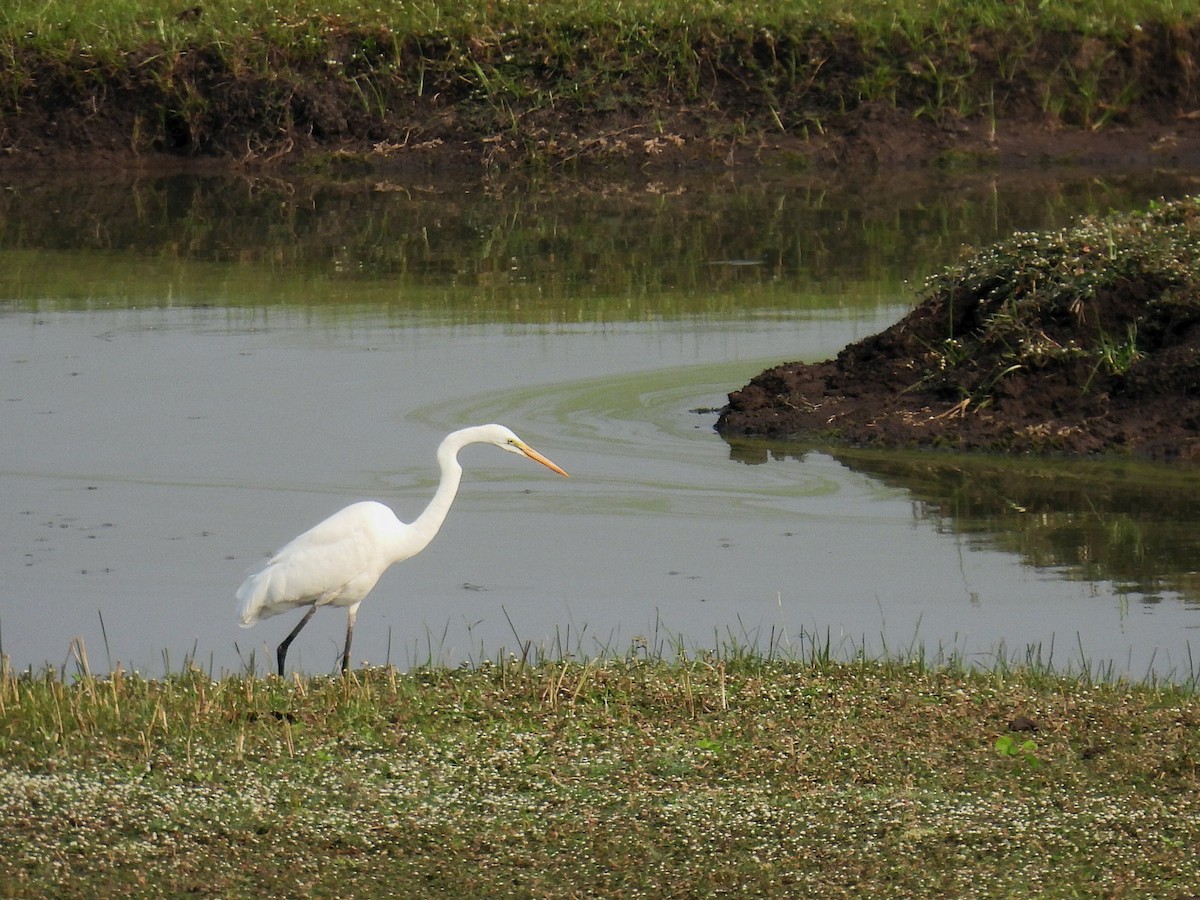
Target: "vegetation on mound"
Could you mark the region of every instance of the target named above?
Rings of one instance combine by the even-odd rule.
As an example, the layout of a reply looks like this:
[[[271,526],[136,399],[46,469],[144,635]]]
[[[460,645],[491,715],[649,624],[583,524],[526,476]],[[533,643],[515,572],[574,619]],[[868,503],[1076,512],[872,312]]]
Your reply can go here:
[[[1200,889],[1194,850],[1200,838],[1200,706],[1193,688],[1064,677],[1037,665],[981,672],[954,665],[932,668],[920,661],[836,663],[816,650],[810,660],[779,661],[734,654],[669,663],[644,659],[523,664],[510,660],[469,670],[362,670],[345,679],[211,678],[196,670],[154,681],[117,672],[107,678],[2,673],[0,686],[0,895],[17,896],[219,895],[224,896],[548,896],[863,895],[1186,895]]]
[[[655,155],[688,144],[714,149],[781,136],[819,133],[848,112],[876,105],[943,124],[969,117],[1035,116],[1049,122],[1095,128],[1142,114],[1173,113],[1200,103],[1198,4],[1192,0],[1012,3],[995,0],[844,4],[826,0],[765,0],[755,3],[678,4],[665,0],[638,0],[615,5],[586,0],[380,4],[342,0],[319,5],[261,0],[194,4],[189,0],[12,0],[0,13],[0,142],[9,153],[31,152],[40,146],[268,158],[307,147],[357,147],[385,156],[445,141],[472,142],[490,161]]]
[[[929,300],[906,332],[915,363],[912,389],[939,392],[960,401],[962,412],[980,409],[1006,393],[1006,380],[1019,374],[1061,372],[1085,394],[1098,384],[1108,391],[1194,393],[1200,391],[1200,198],[1153,205],[1148,211],[1085,219],[1070,228],[1044,233],[1018,233],[932,278],[927,285]],[[916,322],[941,323],[945,337],[930,347]]]

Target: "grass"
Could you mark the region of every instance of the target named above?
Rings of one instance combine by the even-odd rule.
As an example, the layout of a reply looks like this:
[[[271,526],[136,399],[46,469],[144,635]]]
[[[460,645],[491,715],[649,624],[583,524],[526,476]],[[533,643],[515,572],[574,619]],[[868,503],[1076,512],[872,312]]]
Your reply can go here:
[[[1122,33],[1139,24],[1166,19],[1186,20],[1198,11],[1194,0],[1092,0],[1086,3],[1050,2],[1014,4],[1003,0],[977,0],[964,4],[950,0],[846,3],[833,0],[763,0],[741,3],[715,2],[678,4],[669,0],[627,0],[618,6],[591,0],[561,0],[490,2],[483,0],[435,0],[398,4],[359,0],[334,0],[315,6],[308,0],[236,0],[226,3],[201,4],[201,15],[182,15],[192,5],[171,0],[13,0],[5,5],[3,23],[9,33],[51,46],[63,36],[77,39],[98,52],[115,51],[137,45],[148,36],[224,35],[229,40],[254,33],[323,22],[327,30],[341,25],[384,26],[397,33],[536,30],[542,28],[618,26],[623,29],[712,23],[726,27],[749,27],[798,21],[857,29],[862,35],[913,34],[935,29],[948,36],[963,27],[1001,29],[1014,27],[1078,30],[1087,37]]]
[[[871,103],[941,122],[982,115],[993,121],[1033,112],[1052,121],[1096,129],[1126,119],[1151,102],[1190,108],[1199,96],[1188,66],[1199,33],[1196,0],[1010,3],[993,0],[845,4],[826,0],[766,0],[754,3],[687,3],[647,0],[610,4],[594,0],[384,3],[338,0],[316,6],[295,0],[238,0],[197,6],[171,0],[15,0],[0,11],[0,112],[19,117],[72,109],[82,121],[55,122],[64,140],[101,143],[99,113],[104,112],[134,150],[273,157],[305,143],[400,148],[433,140],[488,140],[488,158],[552,161],[662,152],[656,141],[753,144],[773,135],[821,133],[837,117]],[[22,131],[9,128],[9,149],[20,149]]]
[[[772,660],[742,652],[676,660],[629,658],[525,664],[509,659],[468,669],[360,670],[348,678],[213,678],[194,669],[156,681],[115,672],[110,678],[3,673],[0,677],[0,894],[8,896],[178,895],[190,892],[226,896],[698,896],[732,894],[1043,896],[1184,895],[1200,888],[1193,850],[1200,836],[1200,700],[1191,688],[1063,676],[1036,665],[977,670],[912,661],[833,661],[817,645],[808,659]]]

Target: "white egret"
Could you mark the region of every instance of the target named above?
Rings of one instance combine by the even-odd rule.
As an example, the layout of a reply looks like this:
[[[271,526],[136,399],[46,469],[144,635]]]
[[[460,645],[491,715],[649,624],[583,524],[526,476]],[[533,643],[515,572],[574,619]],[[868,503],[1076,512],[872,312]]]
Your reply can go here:
[[[462,472],[457,456],[462,447],[474,443],[489,443],[506,451],[524,455],[562,475],[567,473],[502,425],[490,424],[456,430],[443,439],[436,454],[442,477],[431,502],[411,524],[402,523],[391,509],[377,501],[363,501],[347,506],[300,535],[269,558],[262,567],[247,577],[236,593],[242,627],[301,606],[309,606],[308,611],[277,648],[278,673],[283,676],[287,648],[320,606],[339,606],[348,608],[347,629],[341,669],[348,672],[351,644],[358,606],[389,567],[418,553],[428,545],[442,525],[459,488]]]

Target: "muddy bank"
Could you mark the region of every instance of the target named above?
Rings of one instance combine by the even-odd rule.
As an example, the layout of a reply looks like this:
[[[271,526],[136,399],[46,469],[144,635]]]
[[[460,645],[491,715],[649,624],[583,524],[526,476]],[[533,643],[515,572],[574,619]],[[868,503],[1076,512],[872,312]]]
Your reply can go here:
[[[769,369],[732,394],[716,425],[724,437],[846,442],[851,445],[1070,454],[1124,453],[1159,460],[1200,459],[1200,295],[1194,270],[1200,219],[1196,201],[1182,201],[1139,215],[1085,221],[1061,233],[1015,236],[934,280],[928,296],[895,326],[847,347],[836,358],[815,363],[791,362]]]
[[[1200,167],[1200,118],[1172,107],[1147,110],[1135,120],[1098,130],[1065,125],[1036,115],[999,121],[963,120],[940,125],[899,110],[870,105],[843,114],[824,133],[711,137],[701,125],[668,113],[666,118],[604,122],[563,121],[546,133],[561,135],[575,150],[537,162],[532,169],[516,138],[456,133],[416,140],[412,135],[431,126],[428,122],[385,139],[346,137],[319,141],[308,135],[267,147],[231,123],[222,129],[222,148],[200,152],[188,147],[141,146],[130,140],[127,115],[83,115],[71,110],[29,110],[20,116],[6,118],[0,132],[0,173],[11,175],[40,171],[181,171],[268,170],[283,174],[376,174],[388,176],[474,177],[495,172],[562,170],[605,178],[630,175],[675,180],[726,172],[772,170],[794,175],[896,172],[896,177],[911,177],[922,170],[959,170],[963,169],[1040,170],[1074,166],[1117,169]]]
[[[280,13],[254,25],[231,17],[228,10],[197,6],[160,22],[146,21],[110,46],[97,34],[94,48],[66,33],[0,35],[0,167],[176,168],[213,166],[317,169],[342,167],[442,173],[516,168],[681,171],[767,165],[796,170],[857,166],[1174,165],[1200,161],[1200,24],[1171,18],[1093,29],[1016,7],[987,24],[970,19],[899,23],[887,17],[837,24],[788,19],[749,27],[736,18],[636,23],[560,21],[552,16],[470,23],[410,31],[330,16]]]

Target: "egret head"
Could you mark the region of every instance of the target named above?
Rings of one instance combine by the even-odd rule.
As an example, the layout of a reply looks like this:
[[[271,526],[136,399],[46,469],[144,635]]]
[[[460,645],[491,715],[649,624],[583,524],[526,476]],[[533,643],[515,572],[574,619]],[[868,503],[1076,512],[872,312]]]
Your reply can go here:
[[[549,459],[528,445],[513,432],[505,426],[495,424],[486,426],[489,431],[489,441],[504,450],[522,455],[549,468],[559,474],[568,477],[568,473]]]

